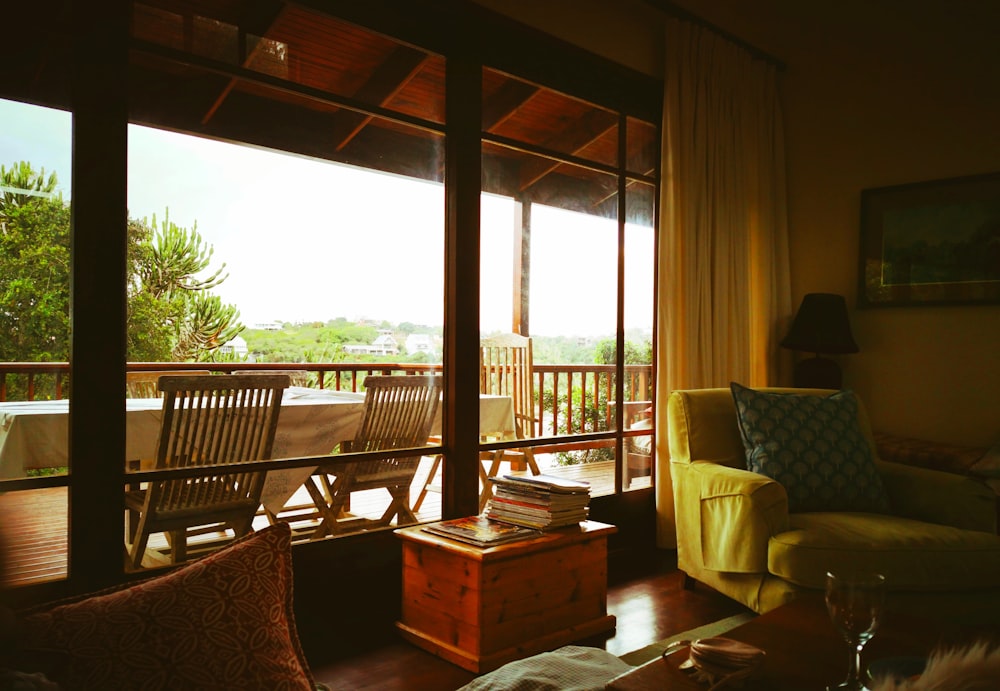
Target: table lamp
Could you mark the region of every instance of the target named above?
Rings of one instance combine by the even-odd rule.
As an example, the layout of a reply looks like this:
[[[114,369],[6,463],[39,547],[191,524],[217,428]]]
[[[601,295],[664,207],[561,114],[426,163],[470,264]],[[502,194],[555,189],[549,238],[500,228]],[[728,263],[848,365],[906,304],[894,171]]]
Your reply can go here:
[[[796,364],[793,374],[794,387],[840,389],[842,384],[842,374],[840,366],[832,359],[821,357],[822,353],[831,354],[857,353],[859,349],[853,338],[849,323],[845,299],[841,295],[825,293],[811,293],[805,295],[797,312],[788,335],[779,344],[788,349],[815,353],[815,357],[802,359]]]

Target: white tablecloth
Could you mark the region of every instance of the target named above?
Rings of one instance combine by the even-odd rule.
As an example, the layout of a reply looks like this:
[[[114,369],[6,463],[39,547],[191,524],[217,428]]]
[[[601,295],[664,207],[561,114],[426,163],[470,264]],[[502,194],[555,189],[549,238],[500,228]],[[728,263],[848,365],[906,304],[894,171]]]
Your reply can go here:
[[[353,438],[360,422],[364,404],[364,394],[291,387],[285,391],[272,453],[273,459],[328,455],[341,442]],[[28,469],[68,466],[68,399],[52,401],[11,402],[0,403],[0,478],[24,478]],[[126,460],[153,458],[160,427],[162,399],[126,399]],[[480,396],[480,431],[484,434],[498,434],[509,439],[514,433],[513,403],[508,396]],[[308,467],[269,472],[262,499],[268,508],[279,508],[294,493],[314,468]],[[432,432],[439,433],[441,412],[439,408]]]

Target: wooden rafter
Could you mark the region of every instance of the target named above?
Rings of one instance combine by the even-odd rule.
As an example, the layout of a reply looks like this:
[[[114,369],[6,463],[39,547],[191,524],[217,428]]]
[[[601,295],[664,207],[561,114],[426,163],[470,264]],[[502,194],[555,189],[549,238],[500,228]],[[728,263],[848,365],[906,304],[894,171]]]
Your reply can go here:
[[[288,5],[281,5],[269,8],[270,11],[266,14],[259,10],[252,19],[255,25],[265,27],[258,34],[263,37],[266,33],[268,27],[272,27],[279,22],[282,17],[288,10]],[[216,113],[236,85],[237,81],[235,77],[230,79],[202,118],[201,124],[206,125]],[[241,62],[244,68],[250,66],[263,48],[266,42],[262,39],[255,44],[253,49],[246,54]],[[246,26],[250,23],[250,18],[245,22],[241,22],[239,28],[241,45],[245,45],[244,40],[246,33]]]
[[[594,111],[579,120],[576,127],[567,128],[545,143],[545,148],[555,151],[566,152],[576,154],[614,129],[619,121],[616,114],[604,111]],[[560,166],[561,162],[535,158],[529,161],[521,168],[519,190],[523,192]]]
[[[518,109],[530,100],[540,89],[528,83],[514,79],[509,79],[501,87],[484,102],[482,110],[482,126],[484,131],[491,132],[516,113]]]
[[[414,78],[429,57],[427,53],[400,45],[395,49],[353,96],[355,100],[381,106],[402,90],[410,80]],[[336,152],[340,151],[372,120],[372,116],[348,110],[341,110],[334,117],[332,128],[332,136]]]

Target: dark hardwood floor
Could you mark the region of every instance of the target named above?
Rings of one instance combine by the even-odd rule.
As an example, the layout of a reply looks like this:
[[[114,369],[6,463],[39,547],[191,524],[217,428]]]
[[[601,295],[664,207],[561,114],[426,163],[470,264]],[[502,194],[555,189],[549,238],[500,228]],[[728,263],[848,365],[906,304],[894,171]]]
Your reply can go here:
[[[749,610],[700,583],[693,589],[683,589],[683,573],[676,569],[675,552],[658,551],[638,564],[633,560],[627,564],[612,563],[609,572],[608,611],[617,617],[617,628],[611,637],[604,639],[587,639],[576,643],[603,648],[619,656],[680,632]],[[475,675],[436,657],[400,639],[393,639],[379,646],[344,659],[313,665],[313,671],[318,681],[337,691],[376,689],[380,691],[452,691],[471,681]]]

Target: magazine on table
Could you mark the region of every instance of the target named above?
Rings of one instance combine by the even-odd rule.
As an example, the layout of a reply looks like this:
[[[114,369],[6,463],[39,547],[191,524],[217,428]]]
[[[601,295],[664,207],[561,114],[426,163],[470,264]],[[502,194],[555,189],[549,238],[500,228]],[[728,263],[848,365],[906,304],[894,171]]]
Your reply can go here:
[[[540,531],[526,527],[492,520],[483,515],[477,515],[433,523],[425,526],[423,530],[430,533],[458,540],[481,547],[490,547],[514,541],[538,537]]]

